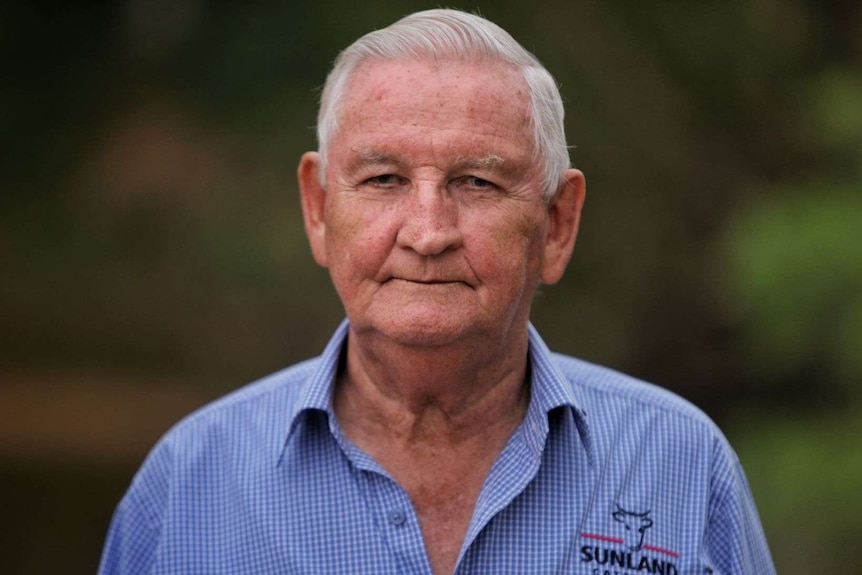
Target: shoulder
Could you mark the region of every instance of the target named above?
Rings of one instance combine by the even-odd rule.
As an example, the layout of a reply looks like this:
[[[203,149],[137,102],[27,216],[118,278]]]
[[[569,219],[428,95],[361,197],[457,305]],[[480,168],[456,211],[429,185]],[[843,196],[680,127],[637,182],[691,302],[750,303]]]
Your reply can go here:
[[[620,457],[627,453],[635,459],[649,452],[653,458],[663,459],[667,465],[677,461],[680,468],[695,465],[714,480],[725,475],[739,465],[737,456],[719,427],[702,409],[672,391],[612,369],[556,353],[550,357],[572,390],[585,414],[592,441],[599,457]]]
[[[304,385],[316,368],[321,358],[312,358],[273,373],[237,389],[189,414],[178,423],[168,432],[167,437],[181,435],[199,426],[206,426],[214,422],[229,421],[250,413],[268,412],[291,408],[300,400]]]
[[[227,480],[223,475],[252,473],[256,469],[274,466],[291,423],[291,415],[299,408],[306,383],[318,364],[319,357],[293,365],[240,388],[192,412],[167,431],[154,446],[133,479],[123,504],[140,506],[151,524],[158,526],[163,507],[167,505],[169,493],[188,485],[194,490],[202,484],[217,485]]]
[[[299,409],[308,380],[318,364],[320,358],[313,358],[286,368],[244,386],[196,410],[182,419],[163,435],[150,452],[133,481],[131,492],[153,493],[169,476],[171,481],[181,480],[184,475],[209,475],[241,463],[245,469],[275,461],[290,426],[292,415]],[[146,489],[147,483],[156,489]]]
[[[717,427],[709,416],[697,406],[670,390],[625,374],[615,370],[554,352],[551,356],[555,365],[567,381],[574,389],[576,396],[585,403],[600,410],[599,414],[624,412],[627,416],[635,416],[639,414],[662,414],[667,417],[689,421],[717,432]]]

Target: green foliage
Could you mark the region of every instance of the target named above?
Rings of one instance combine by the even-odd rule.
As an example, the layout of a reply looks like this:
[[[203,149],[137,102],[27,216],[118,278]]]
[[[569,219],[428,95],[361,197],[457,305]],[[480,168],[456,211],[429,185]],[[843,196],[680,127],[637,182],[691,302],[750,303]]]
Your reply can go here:
[[[800,114],[803,119],[803,131],[817,144],[832,151],[840,151],[845,155],[855,155],[856,159],[862,158],[862,74],[857,66],[835,66],[818,75],[810,81],[800,100]]]
[[[862,244],[859,237],[862,218],[862,197],[859,188],[812,184],[788,189],[737,213],[727,239],[732,268],[731,275],[733,294],[746,322],[745,346],[750,368],[760,375],[779,380],[812,364],[821,365],[846,385],[854,384],[856,394],[861,394],[862,355],[859,351],[862,340]]]

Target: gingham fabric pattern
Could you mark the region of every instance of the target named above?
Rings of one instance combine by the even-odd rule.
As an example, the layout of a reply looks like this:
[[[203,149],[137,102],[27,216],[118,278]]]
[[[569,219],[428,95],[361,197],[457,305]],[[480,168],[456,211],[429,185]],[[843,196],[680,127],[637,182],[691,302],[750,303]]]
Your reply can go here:
[[[479,496],[456,569],[457,574],[540,574],[573,573],[595,575],[772,574],[774,569],[752,498],[737,458],[718,429],[701,411],[666,390],[579,360],[551,353],[530,325],[531,399],[527,415],[496,461]],[[431,574],[418,522],[407,495],[378,464],[346,439],[333,414],[330,392],[349,326],[344,321],[320,357],[303,362],[243,388],[192,414],[167,433],[151,452],[114,515],[99,568],[101,574]]]

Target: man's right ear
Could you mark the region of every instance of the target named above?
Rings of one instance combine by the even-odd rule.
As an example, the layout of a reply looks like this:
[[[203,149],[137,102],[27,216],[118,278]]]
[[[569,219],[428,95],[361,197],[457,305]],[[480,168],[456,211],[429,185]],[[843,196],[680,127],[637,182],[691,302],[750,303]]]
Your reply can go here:
[[[297,172],[305,230],[310,243],[313,256],[316,262],[323,267],[327,267],[326,246],[325,202],[326,198],[326,192],[320,181],[319,172],[320,160],[318,152],[306,152],[301,158]]]

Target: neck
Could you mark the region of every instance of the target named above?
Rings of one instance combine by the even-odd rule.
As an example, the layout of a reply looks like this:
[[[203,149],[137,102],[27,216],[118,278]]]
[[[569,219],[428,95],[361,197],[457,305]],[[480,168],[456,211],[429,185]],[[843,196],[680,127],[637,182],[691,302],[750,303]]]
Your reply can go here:
[[[523,418],[529,399],[529,387],[526,383],[528,343],[527,331],[502,343],[482,342],[444,346],[415,346],[399,344],[376,334],[357,334],[351,329],[347,344],[346,367],[339,378],[334,399],[337,418],[350,439],[368,451],[376,451],[370,443],[380,446],[381,440],[388,442],[454,445],[475,437],[485,437],[496,430],[508,436]]]

